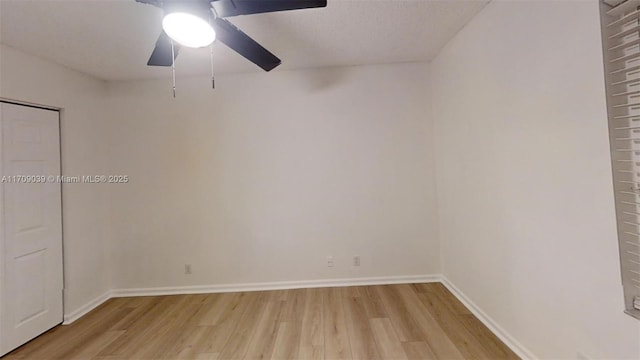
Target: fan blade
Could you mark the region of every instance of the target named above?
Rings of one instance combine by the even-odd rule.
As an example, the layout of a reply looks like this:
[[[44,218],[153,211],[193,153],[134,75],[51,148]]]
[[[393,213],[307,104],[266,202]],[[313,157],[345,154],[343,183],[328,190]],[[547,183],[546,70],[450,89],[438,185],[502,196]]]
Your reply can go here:
[[[325,7],[327,6],[327,0],[217,0],[213,0],[212,6],[219,17],[226,17],[251,14],[273,12],[291,10],[310,8]]]
[[[147,4],[158,7],[158,8],[162,8],[162,0],[134,0],[139,3]]]
[[[173,62],[177,56],[180,49],[180,45],[174,42],[173,58],[172,55],[171,40],[163,30],[157,41],[154,49],[148,61],[147,66],[171,66]]]
[[[213,22],[213,26],[216,33],[216,38],[220,41],[228,46],[250,61],[254,63],[266,71],[269,71],[281,64],[281,60],[225,19],[217,18]]]

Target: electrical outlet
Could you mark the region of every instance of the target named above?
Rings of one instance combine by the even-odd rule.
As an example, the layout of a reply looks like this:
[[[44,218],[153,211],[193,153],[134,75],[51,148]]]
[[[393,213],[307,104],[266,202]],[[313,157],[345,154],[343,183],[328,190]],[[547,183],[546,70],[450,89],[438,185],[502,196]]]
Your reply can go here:
[[[327,256],[326,261],[327,259],[327,267],[334,267],[334,261],[332,256]]]
[[[357,255],[353,257],[353,266],[360,266],[360,256]]]
[[[191,275],[192,273],[192,269],[191,264],[185,264],[184,269],[184,273],[187,275]]]

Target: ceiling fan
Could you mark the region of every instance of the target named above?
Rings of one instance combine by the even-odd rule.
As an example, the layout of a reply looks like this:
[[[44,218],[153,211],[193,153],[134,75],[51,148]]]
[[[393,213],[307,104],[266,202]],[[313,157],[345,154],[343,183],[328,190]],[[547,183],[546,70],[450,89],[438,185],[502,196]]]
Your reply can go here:
[[[216,39],[223,43],[264,70],[269,71],[281,64],[281,60],[225,19],[226,17],[310,8],[323,7],[327,6],[327,0],[136,0],[136,2],[148,4],[161,8],[164,12],[163,29],[156,43],[147,65],[152,66],[173,66],[181,46],[194,47],[202,47],[210,45]]]

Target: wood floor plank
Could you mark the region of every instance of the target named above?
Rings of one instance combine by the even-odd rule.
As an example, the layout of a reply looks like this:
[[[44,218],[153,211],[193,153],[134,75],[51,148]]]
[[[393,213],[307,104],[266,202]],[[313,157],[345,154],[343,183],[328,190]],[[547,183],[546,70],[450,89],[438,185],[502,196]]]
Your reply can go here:
[[[360,288],[360,292],[367,315],[370,318],[383,318],[388,317],[381,299],[377,293],[374,286],[365,286]]]
[[[195,360],[218,360],[220,355],[219,353],[199,353],[195,358]]]
[[[422,341],[425,339],[426,335],[418,325],[415,320],[413,315],[409,311],[397,290],[391,286],[376,286],[375,288],[377,294],[380,298],[387,314],[395,329],[399,339],[404,342],[409,341]]]
[[[437,357],[426,343],[421,341],[422,342],[406,342],[402,343],[404,351],[405,351],[406,355],[409,360],[434,360],[438,359]]]
[[[194,345],[198,353],[220,353],[229,340],[242,317],[247,307],[251,302],[252,296],[248,293],[230,293],[226,294],[221,294],[224,296],[218,302],[214,303],[211,312],[215,312],[215,316],[205,316],[199,323],[211,324],[211,326],[206,326],[206,335]]]
[[[156,335],[155,331],[163,326],[161,319],[171,312],[176,310],[174,305],[180,302],[180,298],[177,296],[158,297],[158,301],[153,303],[150,308],[146,311],[128,327],[125,333],[102,350],[98,355],[105,356],[128,356],[140,347],[141,342]]]
[[[228,293],[118,298],[107,301],[71,325],[56,327],[5,356],[6,360],[61,359],[123,360],[127,359],[319,359],[430,359],[517,359],[516,355],[492,333],[442,284],[409,284]]]
[[[184,329],[184,332],[180,333],[177,341],[173,344],[172,349],[161,358],[165,359],[192,359],[197,358],[199,354],[196,351],[196,344],[201,341],[206,334],[207,327],[201,326],[192,326]]]
[[[460,352],[466,358],[475,357],[481,359],[485,359],[489,360],[496,357],[486,351],[480,342],[473,336],[459,319],[457,314],[453,313],[447,309],[447,305],[443,303],[439,297],[430,292],[417,294],[417,295],[427,310],[438,323],[440,327]]]
[[[342,299],[346,317],[346,322],[348,330],[351,347],[351,352],[353,359],[374,360],[380,358],[366,312],[363,302],[363,298],[359,297],[346,297]]]
[[[359,297],[361,296],[360,286],[355,286],[351,287],[344,287],[340,289],[344,298],[348,298]]]
[[[226,293],[222,294],[212,294],[214,299],[210,304],[209,310],[202,316],[200,320],[199,325],[205,326],[209,326],[217,324],[220,320],[220,318],[226,315],[229,310],[233,311],[239,303],[240,297],[244,294],[238,293]]]
[[[132,309],[132,310],[129,314],[112,325],[110,329],[115,331],[120,330],[127,330],[131,326],[138,323],[140,318],[144,318],[147,313],[153,311],[164,299],[163,297],[155,296],[149,296],[147,297],[131,298],[125,303],[125,307]]]
[[[81,349],[75,354],[68,357],[67,359],[73,360],[86,359],[90,359],[98,355],[101,350],[126,332],[123,330],[118,330],[116,331],[110,331],[104,332],[89,341],[83,345]]]
[[[323,302],[322,289],[306,289],[306,296],[300,338],[298,358],[303,359],[324,359],[325,355],[324,348],[324,322],[323,310],[324,306]]]
[[[377,346],[380,352],[382,359],[398,359],[396,360],[408,359],[402,345],[391,322],[388,318],[377,318],[368,320],[370,322]]]
[[[279,293],[276,297],[270,297],[266,304],[261,317],[255,327],[255,332],[253,338],[249,344],[245,359],[270,359],[272,356],[274,346],[278,332],[280,315],[285,302],[278,300],[273,300],[282,298]]]
[[[292,359],[296,359],[299,352],[300,338],[300,333],[302,326],[301,321],[292,321],[290,322],[283,322],[279,324],[276,340],[274,346],[274,350],[271,358],[279,360]]]
[[[470,310],[468,309],[441,283],[430,283],[421,285],[427,290],[427,292],[435,294],[438,297],[447,305],[451,312],[461,315],[466,315],[471,314]]]
[[[264,299],[263,294],[259,292],[255,292],[253,293],[248,293],[247,298],[248,304],[236,328],[235,328],[228,341],[223,348],[220,354],[220,359],[243,359],[249,347],[249,345],[256,329],[255,322],[261,317],[266,305],[262,300]]]
[[[265,301],[287,301],[290,291],[288,290],[271,290],[267,291],[263,291],[263,297]]]
[[[296,359],[299,353],[300,341],[306,305],[308,298],[308,293],[307,289],[296,289],[294,290],[288,290],[286,300],[283,305],[279,320],[280,323],[272,357],[272,359]]]
[[[187,294],[189,295],[184,295],[188,297],[187,303],[195,305],[198,304],[210,303],[210,301],[220,294]]]
[[[164,320],[163,326],[155,331],[154,336],[136,351],[131,353],[131,358],[146,358],[159,359],[172,358],[172,351],[180,340],[182,334],[195,324],[194,318],[203,305],[198,303],[192,303],[188,297],[184,301],[176,305],[176,311],[168,315]]]
[[[307,289],[296,289],[294,290],[288,290],[285,302],[285,305],[282,310],[281,315],[279,320],[283,322],[302,322],[304,314],[307,298],[308,293]]]
[[[336,360],[352,358],[350,342],[345,317],[342,301],[341,290],[338,288],[324,288],[322,292],[323,298],[323,322],[325,342],[324,350],[326,359],[332,359]]]
[[[234,323],[233,326],[226,325],[203,326],[199,326],[205,334],[194,343],[193,348],[196,353],[219,353],[229,340],[237,323]]]
[[[423,293],[428,291],[427,286],[429,284],[423,283],[415,283],[413,284],[409,284],[413,289],[416,293]]]
[[[438,322],[426,310],[418,296],[409,285],[392,285],[391,287],[400,294],[400,300],[404,303],[407,310],[414,319],[425,335],[423,339],[429,346],[432,351],[436,354],[438,358],[445,359],[462,359],[465,357],[447,335]]]
[[[11,353],[6,355],[1,359],[6,360],[19,360],[26,359],[23,356],[15,354],[11,354]]]
[[[136,347],[128,347],[123,351],[120,354],[130,358],[139,359],[149,359],[160,358],[165,351],[171,348],[173,344],[169,342],[180,334],[175,331],[180,328],[180,324],[184,322],[187,316],[195,311],[192,307],[187,305],[187,297],[176,297],[175,301],[170,308],[162,317],[161,321],[156,321],[147,329],[138,334],[135,343]]]
[[[473,336],[477,338],[481,344],[494,359],[518,359],[518,356],[510,349],[494,334],[472,314],[457,315],[460,320]]]

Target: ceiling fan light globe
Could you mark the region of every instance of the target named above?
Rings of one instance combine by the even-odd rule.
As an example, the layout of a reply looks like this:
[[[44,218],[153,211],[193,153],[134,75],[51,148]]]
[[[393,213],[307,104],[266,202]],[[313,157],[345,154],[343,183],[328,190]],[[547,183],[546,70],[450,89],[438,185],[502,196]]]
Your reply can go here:
[[[202,18],[192,14],[181,12],[173,12],[165,15],[162,22],[163,29],[170,38],[182,45],[187,47],[196,48],[204,47],[209,45],[215,41],[216,36],[215,32],[209,23]]]

